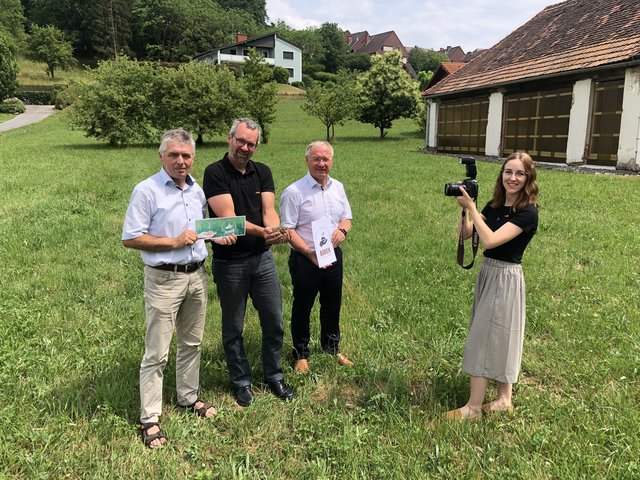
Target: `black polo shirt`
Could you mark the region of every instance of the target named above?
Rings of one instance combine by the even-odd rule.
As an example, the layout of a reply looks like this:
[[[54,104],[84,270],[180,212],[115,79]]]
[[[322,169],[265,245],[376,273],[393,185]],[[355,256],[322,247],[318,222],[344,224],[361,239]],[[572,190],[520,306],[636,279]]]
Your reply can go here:
[[[230,194],[234,203],[235,214],[239,216],[244,215],[247,221],[259,226],[263,226],[262,197],[262,192],[276,193],[271,170],[264,164],[250,160],[247,165],[244,175],[236,169],[228,159],[228,153],[223,158],[217,162],[211,164],[204,170],[203,189],[207,200],[212,197],[223,194]],[[212,242],[213,257],[217,259],[228,260],[247,257],[251,255],[262,253],[270,248],[262,238],[249,235],[238,237],[237,243],[231,246],[222,246]],[[209,205],[209,217],[216,218],[215,214]]]

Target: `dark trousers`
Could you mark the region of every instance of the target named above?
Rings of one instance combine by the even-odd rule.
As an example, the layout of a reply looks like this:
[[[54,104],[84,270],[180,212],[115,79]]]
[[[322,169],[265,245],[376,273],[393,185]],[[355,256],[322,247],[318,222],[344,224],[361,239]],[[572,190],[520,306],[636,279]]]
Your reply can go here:
[[[242,259],[226,261],[213,258],[213,276],[216,284],[222,312],[222,338],[231,382],[238,388],[252,383],[252,374],[244,345],[243,332],[247,301],[250,296],[254,306],[258,312],[262,334],[262,350],[263,372],[265,381],[270,382],[283,379],[283,373],[280,359],[283,337],[282,307],[280,282],[273,255],[270,250],[261,254]]]
[[[337,354],[340,335],[339,321],[342,297],[343,269],[342,251],[336,247],[335,252],[337,261],[329,267],[324,269],[318,268],[305,256],[295,251],[291,252],[289,259],[289,267],[293,288],[293,300],[291,322],[291,328],[294,359],[305,359],[309,357],[310,325],[310,315],[316,297],[319,293],[320,309],[320,322],[321,332],[320,341],[322,349],[329,354]]]

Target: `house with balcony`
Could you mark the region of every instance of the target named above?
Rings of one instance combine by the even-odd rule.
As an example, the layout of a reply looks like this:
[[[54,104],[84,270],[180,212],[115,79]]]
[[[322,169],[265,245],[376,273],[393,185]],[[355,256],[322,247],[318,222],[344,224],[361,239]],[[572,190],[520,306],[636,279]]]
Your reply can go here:
[[[302,53],[301,49],[293,45],[278,37],[276,33],[272,33],[248,39],[247,35],[237,34],[236,43],[219,48],[194,58],[195,61],[219,64],[229,63],[230,64],[242,64],[248,57],[249,48],[254,48],[264,56],[266,64],[274,67],[277,66],[285,68],[289,71],[289,83],[302,81]]]
[[[516,151],[526,151],[537,161],[563,163],[571,165],[586,164],[605,165],[625,170],[640,171],[640,21],[639,0],[608,0],[604,2],[589,0],[567,0],[547,7],[494,46],[423,92],[428,112],[426,141],[427,147],[435,151],[505,157]]]

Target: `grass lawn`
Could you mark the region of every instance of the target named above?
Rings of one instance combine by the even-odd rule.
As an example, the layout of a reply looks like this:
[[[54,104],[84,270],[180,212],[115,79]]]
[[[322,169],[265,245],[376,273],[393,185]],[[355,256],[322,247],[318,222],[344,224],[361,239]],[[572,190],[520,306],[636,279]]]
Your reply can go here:
[[[0,123],[2,123],[10,120],[14,118],[15,118],[16,115],[12,114],[2,113],[0,113]]]
[[[142,265],[139,253],[120,246],[121,224],[133,185],[160,169],[154,145],[110,148],[67,128],[58,114],[38,124],[0,134],[0,163],[6,173],[0,181],[0,264],[4,265],[0,311],[0,478],[345,478],[639,478],[640,470],[639,307],[640,227],[629,204],[638,188],[638,176],[592,175],[540,169],[540,228],[523,258],[528,289],[528,317],[522,375],[514,390],[515,413],[472,423],[449,423],[441,418],[442,411],[462,405],[468,396],[468,378],[459,371],[477,270],[464,271],[455,264],[457,204],[443,193],[443,184],[465,176],[456,158],[417,153],[424,142],[411,121],[397,121],[384,141],[377,140],[377,129],[354,122],[336,129],[334,175],[344,183],[354,212],[353,230],[346,243],[342,349],[357,363],[354,369],[342,368],[319,351],[317,318],[313,321],[312,375],[294,375],[289,362],[291,297],[286,245],[274,247],[283,287],[285,330],[285,375],[299,395],[290,405],[278,401],[261,385],[260,334],[256,313],[249,308],[244,338],[256,379],[257,402],[245,411],[234,408],[220,338],[220,311],[212,281],[201,369],[202,397],[211,400],[220,412],[212,421],[201,421],[176,408],[174,351],[165,373],[165,407],[162,422],[170,444],[157,452],[144,449],[135,426],[139,414],[138,369],[143,350],[144,324]],[[322,137],[325,126],[301,113],[299,100],[281,100],[269,145],[261,145],[255,156],[273,169],[277,192],[305,174],[304,149],[309,141]],[[221,136],[198,150],[194,174],[199,180],[206,165],[220,158],[227,146]],[[480,204],[488,200],[500,165],[479,162]]]
[[[17,60],[19,71],[17,77],[18,82],[21,86],[30,85],[52,85],[67,84],[71,81],[79,81],[86,77],[84,67],[80,64],[67,70],[58,69],[54,71],[54,79],[50,78],[47,73],[45,64],[26,59],[18,56]]]

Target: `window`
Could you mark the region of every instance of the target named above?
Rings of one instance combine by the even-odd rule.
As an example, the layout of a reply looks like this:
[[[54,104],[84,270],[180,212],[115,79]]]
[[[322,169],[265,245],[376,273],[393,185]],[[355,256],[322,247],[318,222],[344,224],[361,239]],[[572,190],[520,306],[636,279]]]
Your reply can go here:
[[[250,50],[246,49],[244,50],[243,51],[243,56],[247,56],[249,55],[249,51]]]
[[[287,68],[287,69],[289,73],[289,77],[292,78],[294,77],[294,69],[290,68]]]
[[[289,51],[283,51],[283,59],[288,60],[293,60],[294,58],[294,53]]]
[[[229,54],[234,55],[236,55],[236,50],[237,49],[233,48],[229,50]]]
[[[617,154],[621,121],[623,93],[624,89],[624,79],[595,82],[594,105],[592,115],[588,159],[587,164],[615,165],[617,161]]]
[[[463,153],[484,155],[485,149],[489,102],[488,97],[477,97],[465,99],[441,102],[438,111],[437,150],[441,152]]]
[[[557,89],[536,91],[527,93],[508,95],[506,101],[503,143],[503,152],[505,156],[520,150],[528,152],[535,161],[565,162],[566,158],[570,111],[572,100],[572,87],[566,87]]]

